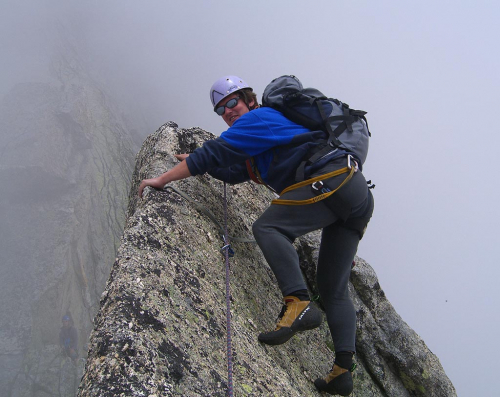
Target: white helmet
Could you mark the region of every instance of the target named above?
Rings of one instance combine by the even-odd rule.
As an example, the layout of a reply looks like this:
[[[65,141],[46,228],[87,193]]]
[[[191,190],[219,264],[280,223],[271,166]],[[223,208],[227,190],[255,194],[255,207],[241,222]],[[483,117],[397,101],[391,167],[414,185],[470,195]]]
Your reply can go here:
[[[230,75],[229,76],[225,76],[217,80],[212,86],[210,90],[210,96],[211,102],[215,110],[216,106],[220,101],[234,92],[240,90],[244,88],[252,88],[247,85],[245,81],[236,76]]]

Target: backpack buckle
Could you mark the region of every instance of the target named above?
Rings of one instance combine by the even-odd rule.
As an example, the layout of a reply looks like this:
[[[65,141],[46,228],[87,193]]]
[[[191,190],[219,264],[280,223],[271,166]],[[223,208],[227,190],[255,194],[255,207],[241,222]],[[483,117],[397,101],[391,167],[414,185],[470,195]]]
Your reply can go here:
[[[347,168],[351,170],[353,166],[351,163],[351,160],[354,164],[355,172],[357,172],[359,168],[358,165],[358,164],[354,159],[352,155],[348,154],[347,157]]]

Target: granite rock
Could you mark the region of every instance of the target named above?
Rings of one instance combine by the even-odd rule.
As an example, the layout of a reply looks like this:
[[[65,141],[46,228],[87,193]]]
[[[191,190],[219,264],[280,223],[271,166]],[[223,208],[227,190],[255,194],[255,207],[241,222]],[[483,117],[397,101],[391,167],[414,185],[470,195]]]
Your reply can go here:
[[[220,252],[224,243],[221,231],[224,224],[224,184],[205,174],[169,184],[163,191],[146,188],[143,199],[137,198],[137,188],[142,179],[156,176],[178,163],[173,154],[190,152],[214,136],[198,128],[182,129],[170,121],[148,137],[137,156],[130,195],[127,221],[115,263],[100,302],[100,309],[95,319],[85,372],[79,390],[79,396],[226,396],[228,385],[225,257]],[[287,344],[272,347],[257,342],[257,333],[273,328],[281,306],[281,295],[271,271],[255,243],[236,241],[240,239],[252,240],[251,225],[266,208],[273,197],[264,187],[249,182],[233,186],[227,185],[227,225],[234,256],[229,259],[230,310],[232,377],[234,396],[320,396],[313,384],[314,379],[329,372],[334,358],[332,342],[325,322],[320,328],[296,335]],[[456,392],[436,357],[419,337],[398,315],[385,296],[373,269],[362,258],[357,258],[351,277],[350,290],[358,316],[357,347],[354,396],[455,396]],[[315,292],[314,274],[319,234],[313,233],[297,240],[296,244],[311,292]]]

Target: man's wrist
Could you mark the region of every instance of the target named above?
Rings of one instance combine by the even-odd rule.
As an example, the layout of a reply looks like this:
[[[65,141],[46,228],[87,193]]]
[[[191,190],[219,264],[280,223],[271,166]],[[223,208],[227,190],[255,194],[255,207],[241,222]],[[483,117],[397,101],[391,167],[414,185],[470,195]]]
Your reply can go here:
[[[163,186],[171,182],[170,175],[170,170],[160,176],[159,178],[160,182]]]

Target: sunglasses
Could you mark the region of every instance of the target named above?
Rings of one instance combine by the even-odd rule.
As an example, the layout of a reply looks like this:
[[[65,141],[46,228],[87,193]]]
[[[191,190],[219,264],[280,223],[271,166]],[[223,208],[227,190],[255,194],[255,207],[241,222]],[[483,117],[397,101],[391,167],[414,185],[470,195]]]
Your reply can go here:
[[[219,107],[217,107],[214,111],[220,116],[221,116],[225,113],[225,109],[226,107],[230,109],[234,108],[237,104],[240,98],[241,97],[236,97],[231,99],[224,105]]]

